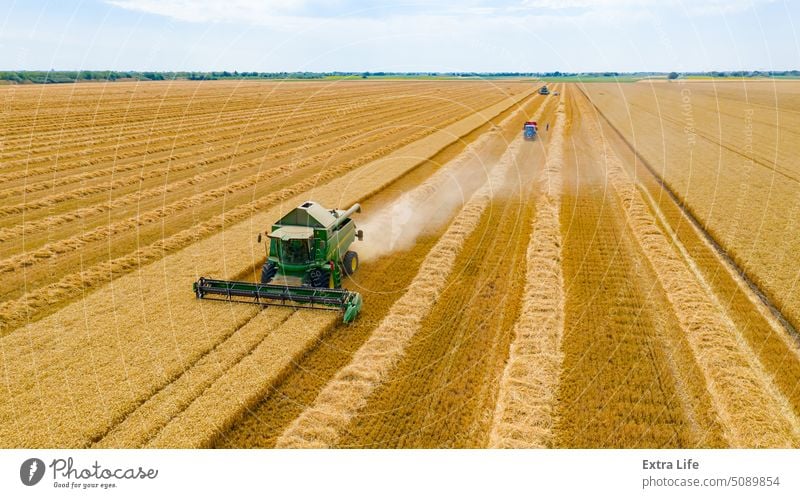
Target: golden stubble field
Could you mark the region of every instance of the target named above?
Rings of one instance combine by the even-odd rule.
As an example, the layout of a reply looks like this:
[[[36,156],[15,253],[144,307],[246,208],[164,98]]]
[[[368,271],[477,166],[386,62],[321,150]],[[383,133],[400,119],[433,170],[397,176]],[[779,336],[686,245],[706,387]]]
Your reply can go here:
[[[7,87],[0,90],[0,407],[0,447],[800,447],[800,356],[794,295],[798,269],[791,255],[798,240],[792,215],[800,191],[791,180],[797,161],[790,152],[798,86],[793,83],[550,85],[562,95],[538,96],[536,81],[207,82]],[[355,324],[344,326],[336,314],[194,300],[190,285],[199,276],[253,279],[265,257],[254,236],[291,207],[310,198],[340,208],[360,201],[365,209],[355,220],[365,228],[362,268],[346,285],[364,295],[364,309]],[[534,143],[521,140],[521,122],[538,119],[541,133]],[[390,246],[380,227],[398,222],[405,243]]]

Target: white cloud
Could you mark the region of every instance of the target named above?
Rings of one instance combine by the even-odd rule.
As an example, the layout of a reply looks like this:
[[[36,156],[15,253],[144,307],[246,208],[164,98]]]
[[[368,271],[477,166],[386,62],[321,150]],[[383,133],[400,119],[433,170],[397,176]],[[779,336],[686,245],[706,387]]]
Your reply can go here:
[[[643,9],[667,8],[680,9],[691,15],[714,15],[743,12],[760,4],[772,3],[776,0],[523,0],[522,4],[527,8],[533,9],[538,8],[555,10],[578,9],[599,10],[610,8]]]
[[[234,22],[257,23],[268,21],[277,22],[288,17],[292,17],[301,12],[306,8],[309,2],[305,0],[106,0],[109,4],[126,9],[136,11],[164,16],[182,21],[195,22]]]
[[[770,0],[489,0],[402,0],[398,1],[378,0],[102,0],[129,11],[162,17],[131,22],[132,39],[130,53],[104,60],[139,61],[139,68],[152,69],[230,70],[467,71],[512,71],[683,70],[728,69],[734,65],[758,67],[767,59],[763,49],[782,50],[781,66],[796,66],[796,51],[780,41],[760,44],[742,62],[738,51],[732,51],[727,25],[738,26],[732,32],[753,39],[766,36],[775,41],[784,35],[763,34],[750,19],[750,13]],[[178,26],[165,27],[164,19],[181,21]],[[93,62],[94,67],[112,67],[109,62]],[[76,63],[59,62],[59,67],[74,67]],[[744,11],[723,19],[715,16]],[[118,11],[120,19],[135,17]],[[113,32],[98,39],[113,39]],[[691,26],[703,26],[695,33]],[[133,25],[141,22],[141,32]]]
[[[429,16],[461,18],[470,17],[502,19],[523,16],[533,18],[565,17],[579,19],[588,15],[605,16],[610,12],[622,20],[639,18],[642,14],[661,9],[673,9],[691,16],[705,16],[737,13],[774,0],[530,0],[508,1],[470,0],[440,0],[404,4],[388,0],[369,1],[361,0],[104,0],[109,4],[125,9],[164,16],[182,21],[206,23],[211,22],[228,22],[260,25],[296,27],[310,20],[373,19],[409,18]]]

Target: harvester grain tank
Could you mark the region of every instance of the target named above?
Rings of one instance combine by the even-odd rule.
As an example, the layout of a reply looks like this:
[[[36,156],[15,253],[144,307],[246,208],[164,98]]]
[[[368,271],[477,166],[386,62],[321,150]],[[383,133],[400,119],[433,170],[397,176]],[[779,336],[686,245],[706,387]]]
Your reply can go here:
[[[274,224],[268,233],[267,260],[262,268],[260,283],[217,280],[202,278],[193,284],[196,297],[258,304],[263,306],[276,305],[343,310],[345,323],[351,322],[357,315],[363,303],[360,294],[341,288],[345,276],[351,275],[358,269],[358,254],[349,247],[356,239],[362,240],[363,232],[357,229],[351,216],[362,209],[358,203],[347,210],[326,209],[316,202],[308,201],[289,212]],[[257,241],[263,241],[260,233]]]

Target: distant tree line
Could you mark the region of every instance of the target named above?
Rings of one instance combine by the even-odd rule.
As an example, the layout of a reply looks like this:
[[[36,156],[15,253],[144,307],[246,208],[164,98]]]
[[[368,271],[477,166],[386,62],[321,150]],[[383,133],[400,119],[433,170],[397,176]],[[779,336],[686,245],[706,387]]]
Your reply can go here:
[[[338,78],[356,78],[365,79],[374,77],[381,78],[512,78],[587,78],[648,77],[657,76],[675,79],[684,76],[700,76],[720,78],[733,77],[800,77],[800,70],[768,71],[722,71],[678,73],[674,72],[580,72],[491,72],[487,73],[475,72],[292,72],[254,72],[222,71],[201,72],[115,71],[58,71],[0,71],[0,80],[18,84],[70,83],[92,81],[151,81],[174,80],[280,80]]]
[[[0,80],[21,84],[29,84],[70,83],[92,81],[115,81],[119,80],[132,81],[194,80],[249,79],[320,79],[325,77],[325,73],[297,72],[280,72],[276,73],[224,71],[204,72],[166,72],[146,71],[142,72],[134,71],[87,71],[0,71]]]
[[[667,75],[668,79],[676,79],[682,76],[694,76],[720,78],[726,78],[730,77],[734,78],[771,77],[785,77],[800,78],[800,70],[783,70],[781,71],[721,71],[699,72],[691,72],[683,73],[671,72]]]
[[[0,71],[0,80],[3,80],[21,84],[28,83],[44,84],[53,83],[72,83],[80,81],[115,81],[120,79],[129,80],[158,80],[171,79],[171,75],[176,75],[179,73],[145,72],[121,71],[90,71]]]

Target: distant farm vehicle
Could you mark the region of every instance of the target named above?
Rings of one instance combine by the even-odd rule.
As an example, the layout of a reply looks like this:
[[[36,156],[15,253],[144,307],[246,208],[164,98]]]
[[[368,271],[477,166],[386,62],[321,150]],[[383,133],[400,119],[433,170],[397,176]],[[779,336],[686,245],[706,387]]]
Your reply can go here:
[[[526,121],[523,126],[523,136],[525,140],[535,140],[538,133],[538,127],[537,122],[533,121]]]
[[[544,86],[542,86],[539,90],[539,94],[542,95],[549,95],[549,90],[546,85]]]
[[[348,248],[357,239],[362,240],[363,232],[357,229],[350,216],[362,209],[358,203],[347,210],[329,210],[312,201],[308,201],[291,211],[273,225],[271,231],[267,235],[269,240],[268,257],[262,268],[260,283],[218,280],[200,278],[193,286],[195,297],[258,304],[264,306],[273,305],[340,310],[344,313],[343,322],[348,323],[353,321],[361,309],[362,299],[360,294],[341,288],[344,275],[351,275],[358,269],[358,254]],[[258,242],[263,239],[259,233]]]

